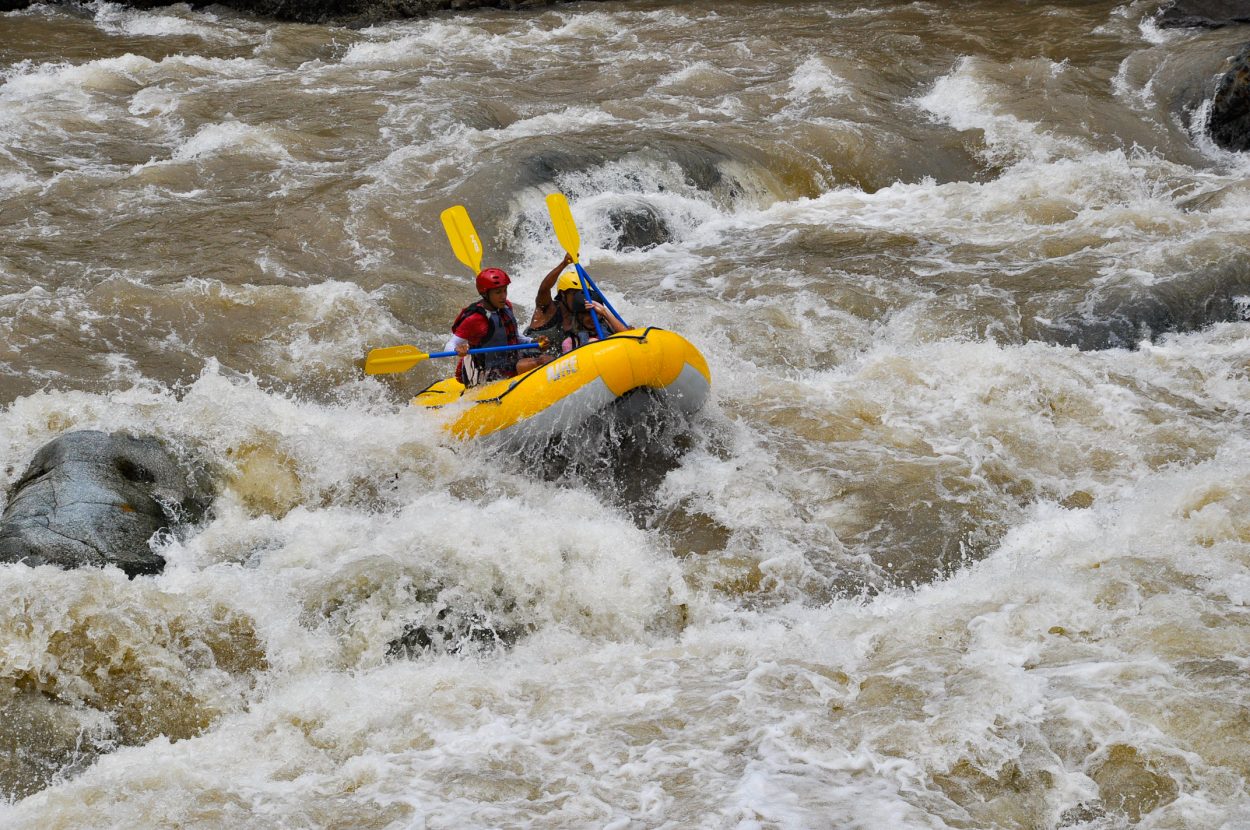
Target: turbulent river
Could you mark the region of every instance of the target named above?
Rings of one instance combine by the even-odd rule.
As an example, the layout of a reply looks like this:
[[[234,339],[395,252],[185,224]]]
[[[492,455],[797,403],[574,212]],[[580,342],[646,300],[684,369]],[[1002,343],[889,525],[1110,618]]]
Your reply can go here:
[[[128,580],[118,571],[0,566],[0,826],[7,828],[1233,828],[1250,826],[1250,322],[1250,158],[1221,152],[1202,136],[1202,92],[1247,30],[1161,31],[1151,21],[1161,3],[637,2],[449,14],[361,29],[264,23],[211,8],[37,7],[0,16],[0,468],[10,486],[42,443],[76,427],[157,435],[212,470],[220,485],[211,518],[185,539],[163,541],[164,574]],[[359,367],[368,348],[406,343],[437,351],[473,284],[448,247],[438,212],[464,203],[483,238],[487,262],[513,272],[512,299],[528,314],[539,280],[561,257],[542,199],[566,192],[582,235],[584,264],[628,321],[680,331],[709,359],[713,398],[692,422],[582,436],[540,457],[457,443],[406,399],[451,368],[431,360],[404,374],[366,378]],[[417,624],[433,635],[404,655],[388,645]]]

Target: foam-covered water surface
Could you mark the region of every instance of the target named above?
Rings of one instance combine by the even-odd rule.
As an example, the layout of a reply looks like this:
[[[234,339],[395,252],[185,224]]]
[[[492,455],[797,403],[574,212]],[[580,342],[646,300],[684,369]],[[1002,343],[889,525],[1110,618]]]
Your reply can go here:
[[[212,7],[38,6],[0,16],[0,465],[10,487],[42,444],[72,428],[153,434],[205,469],[216,486],[211,514],[183,538],[153,540],[168,565],[160,576],[0,566],[0,824],[6,827],[367,828],[1231,828],[1250,824],[1245,737],[1250,545],[1249,161],[1205,139],[1203,91],[1245,30],[1163,31],[1151,21],[1161,2],[1007,3],[608,2],[456,13],[363,28],[271,24]],[[694,418],[602,419],[569,436],[460,444],[408,398],[452,367],[431,359],[402,374],[364,377],[360,360],[370,348],[408,343],[436,352],[473,289],[437,218],[446,206],[464,204],[524,318],[541,279],[562,257],[543,199],[557,189],[569,196],[586,267],[630,324],[677,330],[708,358],[713,396]]]

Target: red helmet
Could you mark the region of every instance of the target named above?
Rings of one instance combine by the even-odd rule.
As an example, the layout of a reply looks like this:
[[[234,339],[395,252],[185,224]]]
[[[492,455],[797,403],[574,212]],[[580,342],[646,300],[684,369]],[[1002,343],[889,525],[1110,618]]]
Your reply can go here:
[[[507,273],[501,269],[497,268],[488,268],[481,271],[476,278],[476,285],[477,291],[481,294],[485,294],[491,289],[509,285],[511,281]]]

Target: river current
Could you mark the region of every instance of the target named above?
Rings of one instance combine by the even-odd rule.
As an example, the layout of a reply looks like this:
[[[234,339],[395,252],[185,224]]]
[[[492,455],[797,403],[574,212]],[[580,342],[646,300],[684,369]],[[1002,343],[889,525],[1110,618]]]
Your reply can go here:
[[[1233,828],[1250,826],[1250,467],[1250,183],[1250,158],[1220,151],[1202,136],[1202,93],[1247,30],[1163,31],[1150,22],[1160,2],[634,2],[445,14],[362,29],[264,23],[216,9],[41,6],[0,16],[0,463],[11,485],[39,446],[67,429],[155,434],[210,468],[221,485],[211,519],[184,540],[164,540],[165,573],[129,581],[120,572],[0,566],[0,826],[7,828]],[[556,189],[569,195],[588,269],[628,321],[682,332],[711,364],[713,399],[693,422],[583,436],[542,458],[456,442],[405,400],[451,367],[431,360],[404,374],[365,378],[359,365],[368,348],[406,343],[434,352],[473,286],[442,234],[439,211],[464,203],[523,314],[560,251],[542,201]],[[387,645],[417,624],[434,635],[407,656]]]

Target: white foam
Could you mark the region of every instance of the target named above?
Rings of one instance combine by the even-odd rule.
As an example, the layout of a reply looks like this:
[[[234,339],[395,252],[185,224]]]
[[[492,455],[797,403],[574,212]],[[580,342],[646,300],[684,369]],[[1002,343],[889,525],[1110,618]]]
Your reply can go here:
[[[1178,41],[1188,36],[1184,29],[1164,29],[1159,26],[1154,15],[1147,15],[1142,18],[1139,24],[1139,32],[1144,41],[1153,45],[1164,45]]]
[[[5,83],[0,86],[0,99],[23,101],[52,97],[76,101],[88,101],[87,92],[130,89],[137,85],[136,76],[156,65],[151,59],[131,54],[118,57],[98,59],[81,64],[58,63],[36,64],[27,61],[18,63],[4,72]]]
[[[515,46],[511,38],[495,35],[464,21],[421,21],[407,24],[366,29],[361,34],[379,39],[351,44],[340,61],[347,66],[376,65],[392,66],[438,64],[467,57],[505,62]]]
[[[108,34],[143,37],[196,37],[211,42],[237,43],[243,40],[239,33],[219,20],[208,15],[196,15],[187,4],[175,4],[165,9],[135,10],[118,4],[96,0],[94,21],[100,30]]]
[[[1121,61],[1111,82],[1112,90],[1116,96],[1140,110],[1147,111],[1155,106],[1154,76],[1149,77],[1143,82],[1136,76],[1140,69],[1140,57],[1131,55]]]
[[[741,84],[733,75],[706,61],[695,61],[661,77],[655,85],[655,89],[675,94],[697,95],[701,96],[716,95],[723,95],[728,92],[740,88]]]
[[[385,819],[472,826],[510,822],[679,823],[696,813],[720,824],[818,826],[832,814],[869,816],[874,826],[941,827],[967,813],[942,797],[935,780],[970,765],[986,774],[1017,763],[1024,779],[1041,774],[1053,813],[1099,795],[1089,776],[1113,746],[1133,746],[1161,775],[1191,783],[1188,798],[1160,806],[1156,818],[1216,815],[1223,799],[1216,747],[1172,744],[1165,723],[1189,723],[1176,707],[1218,706],[1216,688],[1184,677],[1186,660],[1238,659],[1245,633],[1233,608],[1215,633],[1190,614],[1219,614],[1245,551],[1241,525],[1226,528],[1192,505],[1212,493],[1224,507],[1250,495],[1237,448],[1190,470],[1161,471],[1086,512],[1039,504],[991,557],[939,584],[819,607],[790,606],[767,615],[701,602],[680,639],[654,639],[613,619],[602,634],[586,628],[616,591],[640,589],[611,567],[639,537],[629,530],[599,578],[581,582],[576,558],[565,576],[550,546],[531,546],[531,560],[513,560],[471,506],[433,491],[367,533],[349,514],[303,512],[269,527],[279,538],[258,571],[219,568],[165,577],[156,584],[230,611],[249,608],[280,667],[262,699],[239,705],[202,738],[115,751],[75,779],[4,810],[22,828],[53,812],[74,827],[103,814],[138,825],[154,815],[181,824],[227,794],[245,791],[279,815],[311,810],[325,823]],[[531,586],[547,613],[569,598],[572,617],[487,661],[446,657],[335,670],[362,633],[384,631],[403,569],[454,564],[451,572],[470,585]],[[491,502],[522,539],[542,527],[528,494]],[[357,611],[332,624],[312,614],[307,629],[289,623],[293,616],[347,595]],[[615,533],[610,524],[574,519],[569,540]],[[421,508],[448,513],[448,527],[420,515]],[[374,570],[349,567],[369,546]],[[599,562],[606,552],[592,543],[582,554]],[[473,555],[471,541],[505,555]],[[654,586],[641,558],[633,574]],[[531,794],[560,791],[558,806]],[[593,506],[573,497],[572,517]]]
[[[984,151],[989,158],[996,161],[1015,161],[1020,159],[1045,160],[1077,153],[1086,149],[1074,140],[1057,138],[1039,126],[1002,111],[1005,103],[1016,99],[1016,91],[999,90],[987,81],[979,70],[980,58],[963,57],[953,72],[939,79],[928,93],[916,99],[916,103],[941,121],[958,130],[982,130],[987,145]]]
[[[989,154],[1010,164],[987,181],[917,181],[776,201],[761,173],[723,163],[724,189],[700,190],[657,154],[642,152],[559,177],[582,232],[584,261],[629,319],[685,333],[711,361],[716,395],[674,466],[633,471],[658,476],[642,504],[616,505],[603,482],[541,481],[513,459],[449,441],[437,416],[407,408],[403,379],[348,376],[367,346],[409,341],[415,323],[394,317],[387,296],[341,280],[312,283],[276,241],[254,254],[270,286],[190,279],[159,289],[191,315],[263,310],[279,322],[255,351],[263,382],[209,363],[196,381],[173,390],[144,378],[133,354],[102,355],[103,382],[134,387],[102,394],[49,387],[0,409],[0,472],[12,484],[35,449],[66,428],[96,428],[153,434],[199,453],[222,487],[212,518],[188,540],[164,543],[165,574],[132,582],[115,573],[0,568],[9,663],[85,701],[94,672],[52,665],[40,638],[117,631],[124,659],[107,668],[162,679],[207,731],[198,737],[119,749],[72,779],[0,811],[0,824],[13,827],[295,824],[326,826],[825,826],[838,815],[875,827],[996,826],[1026,816],[1057,827],[1065,810],[1104,797],[1116,823],[1112,754],[1138,753],[1137,777],[1166,776],[1180,793],[1141,821],[1142,826],[1213,826],[1240,810],[1239,736],[1217,728],[1240,717],[1235,687],[1247,648],[1247,438],[1250,344],[1243,322],[1102,353],[980,336],[940,321],[944,303],[1012,300],[1011,280],[1036,263],[1080,267],[1088,289],[1166,282],[1178,259],[1222,265],[1248,227],[1250,193],[1231,159],[1200,171],[1145,152],[1091,151],[1020,118],[983,64],[963,61],[921,104],[952,129],[986,131]],[[504,128],[465,130],[388,89],[387,129],[348,172],[373,180],[350,194],[359,249],[384,260],[405,247],[394,228],[466,182],[477,165],[549,135],[588,140],[623,126],[612,107],[529,102]],[[568,60],[559,47],[590,30],[617,44],[724,22],[705,14],[559,11],[522,17],[454,17],[368,29],[341,65],[306,66],[350,89],[424,62],[458,72],[495,58]],[[10,102],[81,93],[87,110],[120,89],[134,118],[180,118],[183,89],[218,94],[266,65],[185,57],[111,68],[111,81],[41,65]],[[94,299],[95,272],[65,288],[18,290],[0,299],[9,331],[92,339],[117,310]],[[387,643],[445,606],[521,632],[514,647],[387,661]],[[284,132],[223,117],[170,141],[174,162],[253,156],[290,161]],[[559,255],[538,189],[515,194],[502,230],[516,233],[524,301]],[[844,89],[831,61],[785,54],[763,96],[773,104],[840,106]],[[848,600],[838,590],[882,586],[895,557],[936,557],[968,522],[981,563],[958,559],[932,583]],[[614,252],[610,214],[625,207],[655,210],[674,238],[650,251]],[[720,58],[670,53],[659,65],[677,83],[732,76]],[[216,631],[266,659],[255,677],[205,648]],[[154,333],[149,355],[204,347],[191,328]],[[330,405],[305,399],[309,376],[345,377]],[[93,730],[148,710],[123,708],[86,712]],[[638,130],[675,129],[671,113],[658,113]]]
[[[482,131],[492,144],[527,137],[569,132],[575,130],[590,133],[601,128],[621,123],[620,119],[613,116],[599,108],[580,105],[577,105],[542,113],[516,121],[500,129]]]
[[[791,101],[801,102],[813,96],[817,96],[834,100],[844,98],[852,93],[846,80],[837,75],[824,59],[814,56],[809,58],[796,68],[790,79],[790,89],[786,96]]]
[[[201,78],[210,81],[226,79],[249,80],[256,80],[266,75],[275,74],[281,72],[262,59],[240,57],[226,58],[193,54],[177,54],[165,57],[156,65],[160,70],[175,73],[179,76],[188,75],[193,79]]]
[[[171,156],[173,161],[182,162],[229,153],[238,153],[280,160],[290,160],[290,154],[278,136],[269,128],[254,126],[235,121],[204,125],[189,139],[176,148]]]
[[[9,172],[0,172],[0,192],[16,194],[39,188],[39,182],[30,176],[20,172],[11,171]]]

